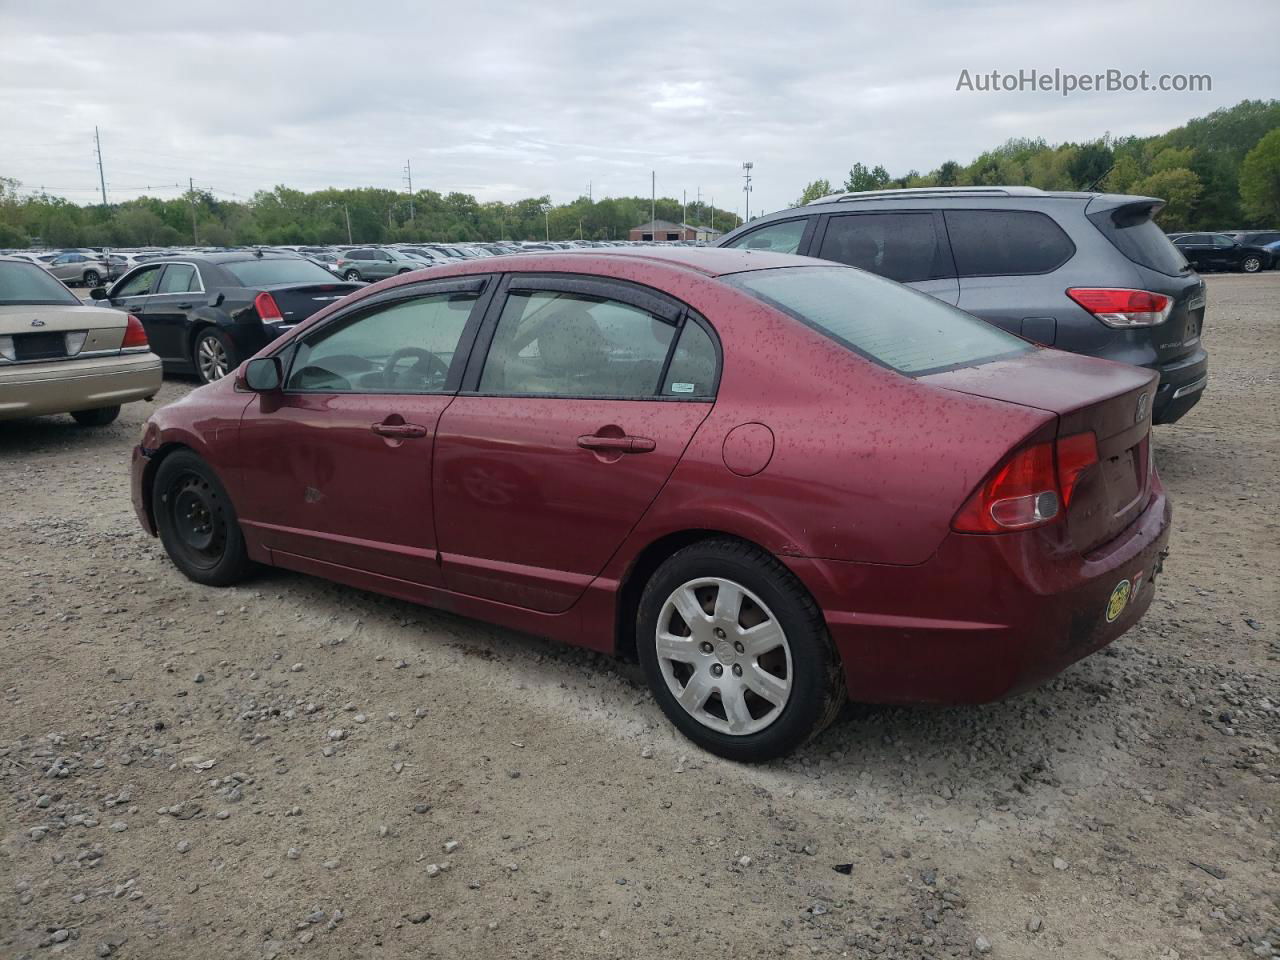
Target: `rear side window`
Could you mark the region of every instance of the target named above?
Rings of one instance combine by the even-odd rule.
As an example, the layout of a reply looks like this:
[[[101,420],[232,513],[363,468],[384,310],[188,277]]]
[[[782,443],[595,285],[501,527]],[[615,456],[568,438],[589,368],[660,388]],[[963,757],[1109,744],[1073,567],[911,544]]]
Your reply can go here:
[[[689,319],[684,324],[668,367],[668,371],[662,391],[663,395],[697,398],[714,398],[717,367],[717,351],[709,334],[695,320]]]
[[[830,218],[818,257],[857,267],[903,283],[929,280],[953,275],[944,243],[939,236],[933,212],[846,215]]]
[[[947,210],[944,215],[958,274],[963,277],[1032,275],[1050,272],[1068,260],[1075,252],[1074,246],[1061,228],[1049,216],[1033,211],[1005,210]]]
[[[169,264],[165,271],[156,292],[160,294],[181,293],[198,289],[194,266],[187,264]]]
[[[734,240],[725,246],[751,250],[763,250],[771,252],[793,254],[797,252],[808,220],[800,219],[787,221],[760,228]]]
[[[263,258],[221,264],[245,287],[254,288],[276,284],[295,283],[333,283],[334,277],[329,271],[310,261],[302,258],[285,258],[273,259]]]
[[[1149,208],[1128,213],[1122,208],[1116,211],[1105,211],[1087,215],[1089,219],[1106,238],[1129,260],[1139,265],[1169,276],[1178,276],[1187,271],[1188,264],[1181,251],[1160,229],[1150,217]],[[1178,246],[1196,243],[1196,236],[1204,237],[1206,235],[1193,235],[1177,239]]]
[[[1026,342],[934,298],[880,277],[841,267],[798,267],[741,273],[723,279],[819,331],[862,356],[904,374],[919,375],[978,363],[1031,350]]]

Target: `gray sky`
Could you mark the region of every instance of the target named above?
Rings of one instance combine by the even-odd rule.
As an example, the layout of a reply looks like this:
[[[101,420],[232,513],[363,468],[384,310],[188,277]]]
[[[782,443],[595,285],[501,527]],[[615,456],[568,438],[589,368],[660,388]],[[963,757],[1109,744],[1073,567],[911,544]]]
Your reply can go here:
[[[411,159],[415,188],[465,191],[490,201],[548,194],[558,203],[585,192],[591,180],[595,195],[647,195],[653,168],[661,195],[702,192],[724,208],[742,210],[741,162],[755,162],[753,211],[789,206],[809,180],[825,175],[838,185],[853,161],[926,171],[948,158],[964,161],[1012,136],[1042,136],[1052,142],[1116,134],[1153,134],[1242,99],[1280,96],[1280,73],[1275,66],[1280,4],[1222,2],[914,3],[669,2],[662,0],[441,3],[353,0],[344,3],[222,0],[215,4],[117,2],[92,5],[92,17],[64,5],[0,0],[0,173],[85,203],[99,196],[92,127],[100,125],[109,199],[178,194],[192,176],[197,186],[244,197],[279,183],[304,189],[369,185],[403,190],[403,164]],[[1031,70],[1209,73],[1212,91],[1155,93],[956,92],[959,73]]]

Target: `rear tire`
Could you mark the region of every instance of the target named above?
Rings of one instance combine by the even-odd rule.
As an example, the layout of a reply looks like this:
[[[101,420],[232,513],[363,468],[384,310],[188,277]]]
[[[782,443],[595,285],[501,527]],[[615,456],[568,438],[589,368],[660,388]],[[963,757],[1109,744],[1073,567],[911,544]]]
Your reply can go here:
[[[1262,260],[1259,256],[1249,255],[1241,263],[1242,272],[1251,274],[1259,272],[1262,268]]]
[[[86,270],[83,276],[83,285],[89,288],[94,288],[100,285],[101,279],[100,274],[95,270]]]
[[[118,418],[121,409],[120,405],[106,407],[80,411],[73,411],[71,415],[79,425],[97,427],[108,425]]]
[[[362,279],[358,271],[354,269],[348,269],[343,275],[343,279],[349,282],[359,281]]]
[[[847,697],[843,671],[821,613],[806,589],[778,560],[756,546],[729,538],[694,543],[669,557],[650,578],[641,597],[637,619],[637,651],[650,687],[664,713],[683,734],[708,751],[732,760],[753,763],[783,756],[824,730],[838,714]]]
[[[243,580],[252,569],[236,513],[224,488],[213,470],[194,452],[184,450],[171,454],[164,459],[157,470],[153,486],[153,500],[156,523],[161,540],[171,560],[188,579],[209,586],[228,586]]]
[[[206,327],[198,332],[193,345],[192,357],[196,373],[202,382],[209,383],[223,378],[236,368],[240,361],[235,345],[228,335],[216,327]]]

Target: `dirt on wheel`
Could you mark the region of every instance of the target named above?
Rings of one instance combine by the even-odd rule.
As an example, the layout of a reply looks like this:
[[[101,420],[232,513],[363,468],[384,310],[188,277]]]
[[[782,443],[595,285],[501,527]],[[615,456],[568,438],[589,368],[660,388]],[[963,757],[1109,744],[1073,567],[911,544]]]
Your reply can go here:
[[[134,403],[109,427],[79,427],[67,416],[0,424],[0,691],[0,954],[6,958],[795,957],[1198,958],[1280,956],[1280,746],[1280,538],[1279,271],[1208,279],[1211,380],[1204,400],[1179,424],[1155,429],[1157,464],[1174,501],[1173,547],[1149,615],[1120,641],[1041,688],[998,705],[951,709],[849,707],[823,735],[787,760],[752,768],[710,757],[673,732],[634,665],[291,573],[267,570],[236,589],[205,588],[183,579],[130,508],[126,459],[150,407]],[[167,381],[160,403],[191,389],[191,383]]]

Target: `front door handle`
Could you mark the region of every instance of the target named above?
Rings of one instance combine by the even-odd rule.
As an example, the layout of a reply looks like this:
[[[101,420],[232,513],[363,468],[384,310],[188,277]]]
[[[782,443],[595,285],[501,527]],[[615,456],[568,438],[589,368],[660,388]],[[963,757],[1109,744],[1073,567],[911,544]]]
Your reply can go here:
[[[371,429],[374,433],[386,437],[400,439],[425,437],[427,433],[427,428],[421,425],[409,423],[393,423],[379,422],[371,425]]]
[[[183,309],[181,310],[191,309],[193,305],[192,303],[179,303],[175,305],[177,309]]]
[[[583,435],[577,438],[577,445],[583,449],[615,451],[626,453],[640,453],[653,451],[656,447],[655,441],[648,438],[624,435],[620,436]]]

